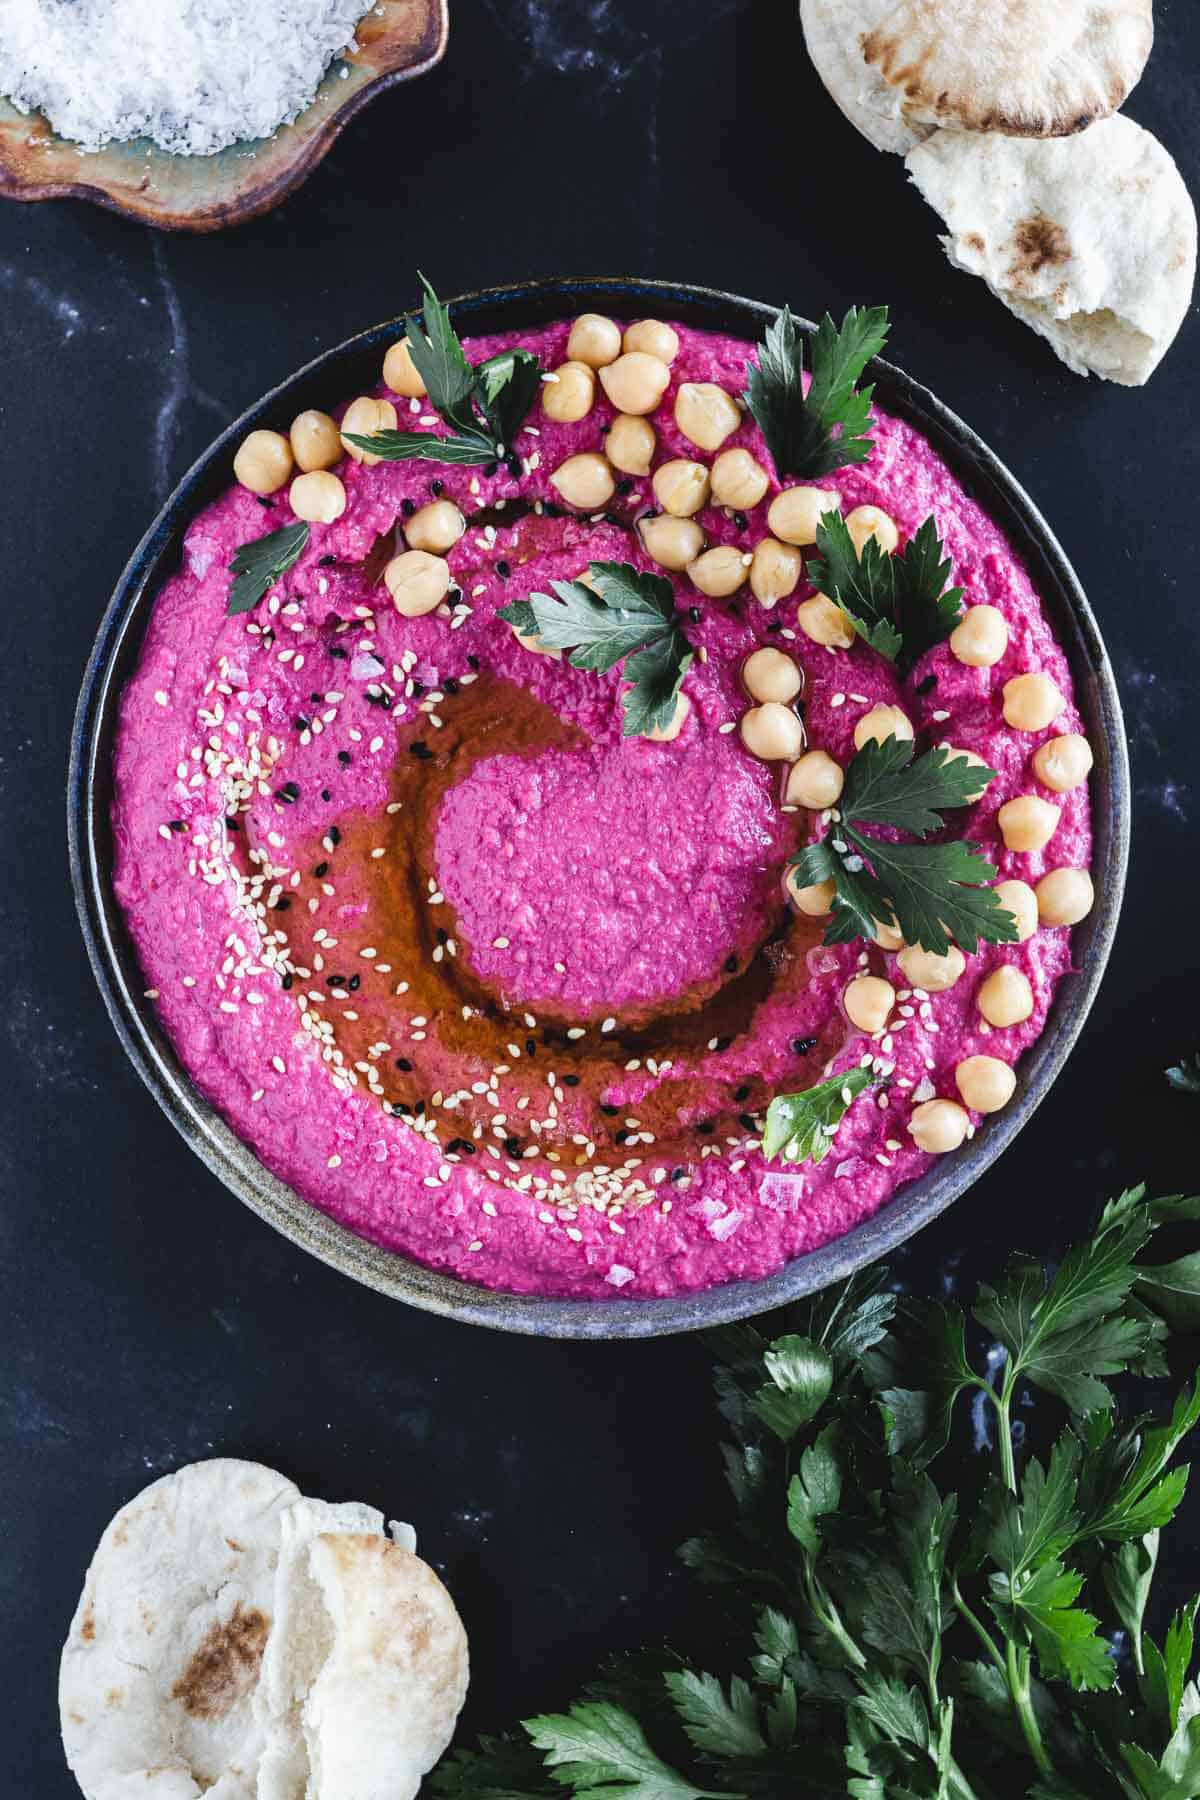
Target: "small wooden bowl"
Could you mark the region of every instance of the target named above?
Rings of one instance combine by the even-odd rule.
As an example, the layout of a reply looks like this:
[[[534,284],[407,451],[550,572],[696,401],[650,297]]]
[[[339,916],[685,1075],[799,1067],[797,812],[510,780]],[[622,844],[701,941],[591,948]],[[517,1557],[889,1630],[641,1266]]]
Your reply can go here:
[[[238,144],[209,156],[171,155],[145,139],[111,145],[92,155],[56,135],[40,113],[22,113],[0,97],[0,196],[26,201],[66,198],[85,199],[152,226],[175,230],[211,231],[247,221],[275,207],[309,176],[354,114],[385,88],[428,71],[443,57],[448,37],[447,0],[378,0],[356,28],[357,50],[331,64],[309,109],[270,138]]]

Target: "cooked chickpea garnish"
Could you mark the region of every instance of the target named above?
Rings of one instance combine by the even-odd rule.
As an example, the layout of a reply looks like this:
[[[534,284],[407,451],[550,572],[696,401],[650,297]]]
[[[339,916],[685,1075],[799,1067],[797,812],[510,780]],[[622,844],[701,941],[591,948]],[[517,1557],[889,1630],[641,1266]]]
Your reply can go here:
[[[589,365],[580,361],[562,363],[553,373],[553,378],[543,381],[541,397],[543,413],[555,422],[572,423],[582,420],[591,411],[595,398],[595,373]]]
[[[531,653],[541,655],[553,660],[562,660],[563,651],[559,648],[547,646],[536,633],[522,633],[513,627],[513,635],[522,647]]]
[[[1064,793],[1074,790],[1086,781],[1092,769],[1094,760],[1090,744],[1086,738],[1076,733],[1069,733],[1049,740],[1038,748],[1033,757],[1033,769],[1039,781],[1054,792]]]
[[[1036,895],[1028,884],[1019,880],[1009,880],[997,884],[993,890],[1002,908],[1011,915],[1016,925],[1018,942],[1024,942],[1033,936],[1038,924],[1038,911]]]
[[[1027,854],[1040,850],[1049,842],[1058,826],[1060,815],[1059,808],[1035,796],[1020,796],[1002,805],[997,812],[997,820],[1006,848],[1016,853]]]
[[[769,488],[769,475],[748,450],[740,446],[722,451],[715,459],[711,471],[712,496],[714,503],[736,510],[749,511],[763,499]]]
[[[788,871],[785,881],[785,889],[790,899],[800,913],[809,917],[822,917],[828,915],[831,911],[836,891],[835,883],[831,881],[805,886],[800,884],[797,870],[793,868]]]
[[[1094,886],[1087,870],[1064,868],[1047,873],[1037,884],[1035,891],[1040,922],[1048,926],[1071,926],[1080,922],[1092,909],[1094,902]]]
[[[603,508],[611,498],[615,490],[615,482],[611,466],[604,456],[593,452],[584,452],[567,458],[550,477],[552,484],[568,504],[582,511],[588,512]]]
[[[652,487],[659,505],[666,513],[683,518],[691,517],[707,504],[710,484],[708,468],[703,464],[685,459],[673,459],[661,465],[654,473]]]
[[[681,385],[676,396],[674,414],[677,426],[690,441],[709,452],[716,452],[730,435],[739,428],[742,421],[741,411],[732,396],[717,384],[688,382]]]
[[[349,435],[372,436],[386,430],[394,430],[397,425],[397,414],[391,402],[366,396],[362,396],[351,402],[344,415],[340,427],[343,450],[352,460],[365,466],[375,466],[382,459],[376,454],[362,450],[347,441]]]
[[[853,643],[856,635],[855,626],[840,606],[823,594],[815,594],[796,608],[796,622],[807,637],[819,645],[835,648],[847,648]]]
[[[707,550],[688,566],[688,575],[693,584],[700,592],[709,597],[728,597],[745,583],[748,573],[749,558],[734,546],[722,545]]]
[[[801,757],[790,770],[785,789],[785,804],[804,807],[816,811],[822,811],[836,805],[844,786],[844,772],[839,764],[823,750],[813,750]]]
[[[410,549],[426,551],[439,555],[453,546],[466,530],[465,518],[456,505],[449,500],[438,500],[423,506],[404,521],[403,527],[406,540]]]
[[[645,319],[629,325],[625,331],[621,347],[627,352],[639,351],[656,357],[666,364],[672,363],[679,350],[679,337],[670,325],[656,319]]]
[[[794,699],[800,693],[803,683],[801,671],[792,657],[772,647],[764,647],[750,654],[742,666],[741,675],[746,692],[757,702],[774,702],[786,704]]]
[[[964,665],[981,668],[990,667],[999,662],[1007,650],[1009,639],[1009,629],[1003,614],[996,608],[987,604],[971,606],[949,637],[949,644],[953,655]]]
[[[876,1035],[884,1030],[895,1001],[895,991],[891,984],[883,978],[861,974],[850,981],[843,994],[843,1005],[850,1022],[869,1035]]]
[[[393,392],[410,399],[423,397],[428,390],[413,361],[410,345],[406,337],[389,347],[384,359],[382,372],[384,384]]]
[[[896,550],[899,540],[898,528],[890,515],[875,506],[865,505],[853,509],[846,517],[846,526],[857,554],[860,559],[866,542],[873,537],[883,553],[891,553]]]
[[[977,1008],[986,1021],[994,1027],[1002,1029],[1024,1022],[1032,1015],[1034,1003],[1031,985],[1023,972],[1012,965],[1005,964],[999,967],[981,984],[976,997]]]
[[[697,561],[704,544],[704,533],[694,520],[674,518],[669,513],[641,518],[638,528],[646,551],[660,566],[673,570],[682,570]]]
[[[897,952],[905,946],[902,934],[895,925],[876,919],[874,923],[873,941],[887,953]]]
[[[970,1124],[969,1114],[956,1102],[935,1098],[913,1108],[908,1124],[908,1129],[917,1147],[929,1154],[944,1154],[957,1149],[965,1141]]]
[[[760,760],[794,762],[804,750],[805,736],[803,724],[790,708],[777,702],[767,702],[751,708],[743,715],[740,726],[741,739],[747,750]]]
[[[984,1055],[976,1055],[963,1060],[955,1068],[955,1082],[965,1105],[973,1111],[988,1114],[998,1111],[1008,1104],[1015,1090],[1016,1076],[1011,1067],[1000,1059]]]
[[[682,690],[677,695],[673,716],[666,726],[654,728],[645,734],[650,741],[663,742],[672,741],[678,737],[691,711],[691,702]]]
[[[600,381],[610,401],[619,412],[637,416],[649,414],[657,407],[670,380],[670,369],[660,359],[644,352],[636,351],[620,355],[615,361],[599,369]]]
[[[905,740],[912,740],[914,736],[913,726],[907,716],[899,707],[881,704],[873,707],[860,719],[854,729],[853,740],[857,749],[861,750],[870,741],[883,742],[890,736]]]
[[[800,580],[803,568],[803,560],[799,550],[770,537],[761,539],[754,549],[750,571],[750,585],[755,598],[765,607],[772,607],[793,593]]]
[[[804,546],[815,544],[817,528],[825,515],[840,510],[839,494],[814,486],[795,486],[781,491],[772,502],[768,514],[768,524],[773,534],[783,542]]]
[[[289,480],[293,467],[293,452],[288,438],[277,432],[266,430],[255,430],[244,439],[234,457],[233,468],[236,479],[248,491],[265,496],[275,493]]]
[[[966,968],[966,957],[957,946],[951,945],[945,954],[937,954],[912,945],[899,951],[897,962],[908,984],[929,994],[947,991],[959,981]]]
[[[1051,725],[1066,707],[1066,700],[1052,679],[1042,673],[1027,673],[1015,677],[1006,682],[1003,689],[1003,715],[1007,723],[1015,729],[1025,732],[1038,732]]]
[[[433,612],[442,603],[452,583],[449,566],[443,558],[418,550],[409,550],[392,559],[384,569],[383,579],[397,612],[406,617],[417,617]]]
[[[567,360],[582,362],[596,369],[612,364],[621,353],[621,331],[612,319],[593,313],[584,313],[573,322],[567,345]]]
[[[644,476],[649,473],[652,458],[656,448],[656,435],[653,428],[645,418],[620,412],[615,418],[605,438],[605,449],[609,460],[621,473]]]
[[[300,413],[292,423],[289,434],[290,443],[296,466],[304,473],[330,468],[341,459],[343,452],[340,434],[336,423],[328,413],[310,409]]]
[[[289,492],[289,504],[298,518],[312,522],[333,523],[345,510],[347,499],[344,485],[337,476],[326,470],[315,470],[297,475],[293,480]]]
[[[984,758],[975,753],[947,744],[937,746],[948,752],[948,762],[964,761],[968,766],[984,768],[990,767]],[[972,804],[978,801],[986,791],[986,782],[977,789],[972,791],[967,797],[963,804]]]

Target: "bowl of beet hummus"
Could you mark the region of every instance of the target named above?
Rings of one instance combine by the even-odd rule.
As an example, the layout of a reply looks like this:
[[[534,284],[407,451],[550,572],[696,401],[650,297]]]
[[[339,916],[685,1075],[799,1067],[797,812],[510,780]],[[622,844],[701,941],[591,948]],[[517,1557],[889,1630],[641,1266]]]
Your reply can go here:
[[[138,1072],[195,1152],[236,1195],[294,1242],[380,1292],[468,1321],[552,1337],[646,1336],[723,1323],[816,1290],[887,1253],[969,1189],[1043,1099],[1087,1017],[1115,931],[1128,851],[1129,783],[1119,699],[1095,619],[1061,547],[1015,480],[969,429],[908,375],[876,359],[868,454],[807,481],[779,474],[745,390],[774,308],[709,290],[640,281],[579,280],[524,285],[465,296],[449,308],[469,364],[502,370],[521,352],[534,395],[507,443],[460,461],[379,449],[446,431],[393,319],[322,355],[235,422],[187,474],[133,555],[102,623],[78,703],[69,786],[71,865],[88,950],[115,1027]],[[885,921],[869,936],[829,929],[841,902],[792,860],[822,838],[845,858],[838,796],[861,758],[899,745],[916,757],[948,748],[991,772],[944,831],[984,858],[1010,928],[993,940],[932,952]],[[929,519],[959,596],[952,630],[891,659],[824,594],[813,519],[836,514],[863,563],[907,556]],[[652,607],[643,657],[583,657],[546,627],[554,595],[582,619],[629,627],[614,582]],[[773,1101],[817,1089],[835,1096],[812,1153],[770,1142]]]

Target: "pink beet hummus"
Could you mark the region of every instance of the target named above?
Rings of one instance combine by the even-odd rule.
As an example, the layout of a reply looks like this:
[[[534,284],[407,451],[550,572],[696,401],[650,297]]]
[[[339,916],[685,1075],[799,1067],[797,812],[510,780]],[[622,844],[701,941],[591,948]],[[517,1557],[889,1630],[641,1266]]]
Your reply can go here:
[[[569,454],[600,448],[613,411],[598,384],[595,408],[579,424],[553,424],[536,404],[517,443],[521,474],[419,461],[339,466],[349,505],[333,525],[313,524],[303,556],[253,612],[227,618],[231,558],[240,545],[292,522],[286,487],[265,503],[235,485],[190,525],[181,568],[157,598],[138,668],[124,695],[116,756],[115,885],[161,1021],[196,1084],[264,1163],[306,1200],[373,1242],[494,1289],[582,1297],[671,1295],[768,1273],[863,1221],[931,1164],[906,1130],[912,1106],[934,1096],[956,1099],[955,1064],[978,1053],[1016,1063],[1042,1030],[1059,981],[1071,971],[1071,931],[1041,927],[1023,945],[982,946],[949,992],[912,995],[890,956],[872,945],[822,946],[822,922],[789,916],[780,885],[787,860],[818,823],[781,807],[781,770],[749,756],[735,728],[747,704],[738,671],[751,650],[772,643],[802,664],[807,741],[847,763],[857,720],[879,701],[902,705],[922,747],[950,740],[1000,772],[963,827],[1009,880],[1090,862],[1088,787],[1048,796],[1029,765],[1043,739],[1080,728],[1067,663],[1014,550],[918,433],[876,412],[870,461],[826,479],[846,511],[866,503],[886,509],[905,538],[932,512],[968,604],[987,601],[1005,614],[1010,645],[994,668],[966,667],[942,644],[905,681],[870,647],[819,648],[795,626],[809,583],[771,610],[749,593],[708,600],[674,574],[682,625],[699,653],[684,682],[692,710],[675,741],[622,738],[619,674],[595,675],[523,648],[497,609],[605,560],[653,569],[632,522],[653,503],[649,477],[624,479],[604,517],[579,517],[563,506],[548,477]],[[858,1065],[869,1054],[884,1084],[854,1102],[820,1165],[767,1164],[760,1139],[769,1100]],[[436,495],[457,501],[469,525],[447,556],[456,585],[438,613],[400,617],[378,577],[412,510]],[[681,380],[710,381],[741,394],[750,345],[679,326],[680,350],[658,413],[656,459],[706,457],[679,432],[671,409]],[[1014,733],[1001,716],[1003,683],[1023,671],[1045,671],[1068,698],[1068,711],[1044,734]],[[1005,850],[995,818],[1005,800],[1033,792],[1063,809],[1049,847],[1023,856]],[[1002,961],[1019,965],[1033,986],[1034,1014],[1018,1027],[990,1029],[975,1007],[979,983]],[[891,1030],[867,1041],[841,1009],[846,981],[867,967],[901,990]],[[746,516],[710,506],[698,516],[708,541],[751,549],[767,533],[768,498]],[[566,358],[567,322],[519,338],[551,371]],[[425,403],[396,400],[402,428],[442,429]],[[732,439],[772,465],[750,417]],[[475,362],[513,340],[468,341]]]

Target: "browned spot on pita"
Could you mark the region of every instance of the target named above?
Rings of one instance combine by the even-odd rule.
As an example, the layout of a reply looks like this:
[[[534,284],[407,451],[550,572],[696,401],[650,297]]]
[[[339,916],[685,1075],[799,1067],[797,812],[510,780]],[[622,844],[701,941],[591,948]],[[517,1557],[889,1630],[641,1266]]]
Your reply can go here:
[[[112,1540],[114,1547],[124,1547],[128,1542],[128,1525],[126,1520],[122,1519],[115,1527]]]
[[[980,233],[973,232],[966,235],[964,241],[967,248],[982,255],[986,250],[986,241]]]
[[[251,1692],[256,1682],[270,1627],[268,1616],[256,1609],[244,1611],[239,1602],[226,1622],[213,1624],[170,1693],[191,1717],[213,1719],[224,1717]]]
[[[123,1706],[125,1697],[123,1688],[112,1688],[105,1694],[105,1705],[113,1711]]]
[[[78,1726],[83,1726],[86,1722],[85,1716],[77,1711],[73,1709],[68,1711],[67,1716],[72,1723]]]
[[[80,1630],[81,1639],[86,1642],[95,1641],[96,1629],[94,1608],[89,1604],[84,1613],[81,1621]]]
[[[1047,266],[1058,266],[1070,261],[1072,254],[1070,240],[1061,226],[1041,214],[1019,223],[1012,236],[1018,253],[1011,272],[1014,283],[1018,283],[1023,275],[1039,274]]]
[[[225,1540],[228,1547],[236,1553],[243,1553],[245,1547],[236,1540],[227,1536]]]

